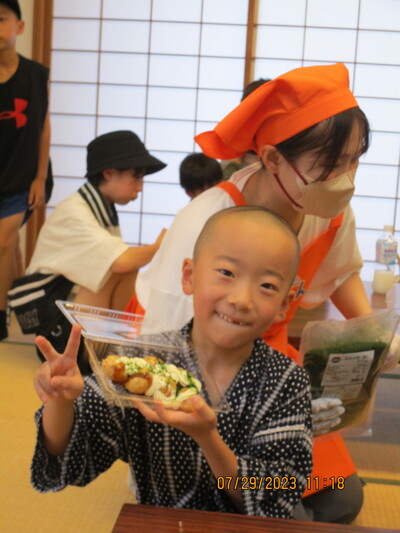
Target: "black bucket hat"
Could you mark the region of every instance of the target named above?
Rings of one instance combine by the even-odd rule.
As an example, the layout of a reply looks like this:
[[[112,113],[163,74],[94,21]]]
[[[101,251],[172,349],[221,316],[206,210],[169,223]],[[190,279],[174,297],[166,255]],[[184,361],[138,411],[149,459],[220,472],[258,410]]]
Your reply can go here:
[[[91,177],[104,170],[109,169],[119,169],[142,168],[145,174],[150,174],[158,171],[166,167],[165,163],[150,155],[144,145],[136,134],[129,130],[125,131],[116,131],[104,134],[91,141],[87,148],[87,168],[86,177]]]
[[[22,16],[21,11],[19,4],[20,3],[16,0],[0,0],[0,4],[3,4],[13,11],[14,11],[18,18],[19,19],[21,20]]]

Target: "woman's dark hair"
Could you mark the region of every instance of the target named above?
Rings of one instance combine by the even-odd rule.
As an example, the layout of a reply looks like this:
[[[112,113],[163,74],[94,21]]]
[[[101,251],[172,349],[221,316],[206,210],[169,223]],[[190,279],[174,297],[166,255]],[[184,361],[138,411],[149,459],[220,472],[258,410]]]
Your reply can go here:
[[[241,100],[242,101],[253,92],[260,87],[265,83],[272,80],[269,78],[260,78],[249,83],[244,87],[242,95]]]
[[[221,181],[223,177],[221,165],[214,159],[207,156],[202,153],[193,153],[184,158],[180,166],[179,171],[180,185],[188,192],[194,193],[196,192],[205,190],[215,185]]]
[[[325,180],[335,167],[340,156],[348,143],[354,124],[358,123],[361,133],[361,145],[360,156],[368,150],[370,142],[370,129],[368,121],[361,108],[356,107],[344,111],[321,122],[276,145],[276,147],[279,151],[289,162],[294,163],[297,158],[307,152],[312,151],[316,151],[316,158],[315,162],[325,167],[324,173],[317,180],[321,181]]]

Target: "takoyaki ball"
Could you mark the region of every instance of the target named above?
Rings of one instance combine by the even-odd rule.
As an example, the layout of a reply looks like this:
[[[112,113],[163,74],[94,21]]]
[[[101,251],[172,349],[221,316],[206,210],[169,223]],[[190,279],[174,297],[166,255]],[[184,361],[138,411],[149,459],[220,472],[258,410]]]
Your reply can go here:
[[[138,394],[143,395],[148,389],[152,383],[152,376],[149,370],[144,368],[139,372],[130,376],[124,384],[124,387],[130,392],[134,394]]]
[[[150,366],[154,366],[158,363],[162,363],[162,360],[154,356],[146,356],[143,358]]]
[[[110,355],[102,361],[102,368],[105,373],[113,382],[120,383],[124,383],[128,377],[124,363],[120,362],[120,357],[114,355]]]

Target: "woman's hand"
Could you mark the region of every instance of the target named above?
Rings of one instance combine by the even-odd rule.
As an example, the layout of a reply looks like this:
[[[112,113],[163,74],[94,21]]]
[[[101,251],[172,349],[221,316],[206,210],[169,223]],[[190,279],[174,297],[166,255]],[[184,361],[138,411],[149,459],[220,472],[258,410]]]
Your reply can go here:
[[[36,337],[36,344],[42,353],[46,360],[34,375],[34,386],[39,398],[46,403],[49,399],[63,401],[74,401],[82,393],[84,384],[83,379],[77,364],[77,356],[80,342],[81,328],[79,325],[73,325],[71,333],[66,348],[63,354],[59,354],[45,338],[41,336]]]
[[[189,413],[177,410],[166,409],[158,399],[153,402],[154,410],[142,401],[136,398],[131,399],[135,406],[148,421],[155,422],[168,425],[185,433],[188,435],[201,446],[201,442],[217,428],[217,418],[215,413],[205,402],[200,395],[195,395],[190,398],[193,407],[193,411]]]

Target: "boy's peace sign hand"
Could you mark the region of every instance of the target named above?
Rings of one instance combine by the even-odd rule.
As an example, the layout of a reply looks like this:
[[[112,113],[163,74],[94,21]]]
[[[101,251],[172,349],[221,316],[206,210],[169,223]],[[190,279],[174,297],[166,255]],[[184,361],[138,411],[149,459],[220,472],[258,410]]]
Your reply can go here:
[[[201,396],[195,395],[190,398],[192,403],[193,411],[188,413],[182,411],[165,408],[160,401],[154,400],[154,410],[139,399],[133,397],[132,401],[137,408],[147,420],[168,425],[182,431],[188,435],[200,445],[200,441],[206,439],[209,434],[217,428],[217,418],[215,413],[206,403]]]
[[[72,401],[79,397],[83,390],[84,384],[83,379],[77,364],[77,356],[80,342],[81,328],[79,325],[73,325],[71,333],[66,348],[63,354],[59,354],[53,347],[44,337],[40,336],[36,337],[36,344],[42,353],[46,360],[35,374],[34,379],[34,387],[40,399],[45,402],[50,399],[63,401],[67,400]]]

